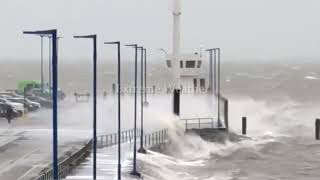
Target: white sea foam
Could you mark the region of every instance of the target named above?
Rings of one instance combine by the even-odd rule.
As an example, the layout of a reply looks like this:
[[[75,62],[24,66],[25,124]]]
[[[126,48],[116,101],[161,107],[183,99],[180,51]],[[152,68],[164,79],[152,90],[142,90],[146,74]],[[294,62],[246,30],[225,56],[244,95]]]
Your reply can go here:
[[[314,76],[305,76],[305,79],[310,80],[318,80],[318,78]]]

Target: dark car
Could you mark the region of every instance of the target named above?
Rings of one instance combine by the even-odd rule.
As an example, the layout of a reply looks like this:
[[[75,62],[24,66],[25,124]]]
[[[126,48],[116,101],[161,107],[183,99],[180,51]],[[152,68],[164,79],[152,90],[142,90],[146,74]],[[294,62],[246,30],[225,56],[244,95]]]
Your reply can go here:
[[[41,89],[32,89],[31,92],[31,94],[36,96],[41,97],[48,99],[52,98],[52,89],[50,93],[48,89],[43,90],[45,91],[43,93]],[[57,93],[57,96],[59,100],[64,100],[66,98],[66,94],[61,90],[59,89]]]
[[[35,111],[39,109],[40,108],[40,104],[38,103],[32,102],[27,99],[21,98],[8,98],[9,101],[13,102],[22,103],[27,110],[30,111]]]
[[[34,96],[28,96],[27,98],[32,101],[40,103],[42,107],[48,108],[52,108],[53,104],[53,103],[52,101],[42,97]]]

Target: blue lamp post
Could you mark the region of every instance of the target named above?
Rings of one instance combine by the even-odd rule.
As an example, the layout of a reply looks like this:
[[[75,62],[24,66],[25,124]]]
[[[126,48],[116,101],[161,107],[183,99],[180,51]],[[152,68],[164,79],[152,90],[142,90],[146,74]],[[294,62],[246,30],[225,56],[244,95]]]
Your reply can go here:
[[[112,44],[117,45],[118,51],[118,180],[121,180],[121,57],[120,46],[120,42],[118,41],[116,42],[106,42],[103,44]]]
[[[97,176],[96,172],[96,168],[97,162],[96,163],[97,157],[97,146],[96,148],[97,142],[97,100],[97,35],[87,35],[85,36],[74,36],[74,38],[81,38],[92,39],[93,41],[93,179],[96,180]]]
[[[141,175],[138,171],[137,173],[136,164],[136,152],[137,154],[136,145],[136,141],[137,135],[136,137],[137,129],[137,67],[138,45],[136,44],[132,44],[128,45],[125,45],[129,47],[134,47],[135,49],[135,85],[134,92],[135,90],[134,101],[134,143],[133,160],[133,171],[129,174],[140,177]]]
[[[26,34],[47,35],[51,35],[53,39],[52,44],[52,65],[53,69],[52,73],[53,79],[53,91],[52,95],[53,103],[53,179],[59,179],[58,157],[58,123],[57,112],[58,114],[57,108],[57,104],[58,104],[57,100],[58,80],[58,68],[57,63],[58,65],[57,46],[57,31],[58,30],[54,29],[53,30],[37,31],[25,31],[22,33]]]
[[[144,50],[144,86],[145,84],[144,91],[145,95],[144,104],[146,106],[150,105],[149,104],[147,100],[147,74],[146,76],[147,72],[147,50],[146,48],[142,49]]]
[[[140,125],[141,123],[141,127],[140,132],[141,130],[140,137],[140,149],[137,151],[140,153],[144,153],[145,155],[146,151],[143,146],[143,141],[144,143],[143,138],[144,137],[143,130],[143,122],[144,124],[143,120],[144,116],[143,112],[144,108],[143,95],[144,91],[143,90],[144,86],[143,85],[144,79],[143,81],[143,76],[144,70],[143,72],[144,56],[144,48],[142,47],[138,47],[139,50],[140,48],[141,54],[141,81],[140,79],[141,83],[140,90],[141,96],[140,94],[141,98],[141,120]]]

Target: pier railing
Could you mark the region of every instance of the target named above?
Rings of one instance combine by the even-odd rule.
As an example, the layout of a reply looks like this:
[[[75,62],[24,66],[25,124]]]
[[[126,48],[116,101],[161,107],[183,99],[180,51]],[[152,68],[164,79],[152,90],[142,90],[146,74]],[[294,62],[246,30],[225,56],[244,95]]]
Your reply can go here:
[[[150,133],[144,135],[144,146],[147,147],[152,147],[160,144],[165,143],[167,142],[169,138],[167,137],[169,137],[168,133],[168,129],[164,129],[162,130],[161,130]]]
[[[86,159],[90,155],[92,148],[92,140],[90,140],[85,146],[60,162],[59,163],[59,179],[65,178],[75,167]],[[145,147],[152,147],[164,143],[168,141],[168,129],[164,129],[162,130],[156,131],[148,134],[144,134],[144,143],[143,141]],[[112,134],[104,135],[97,136],[97,147],[102,148],[112,146],[118,144],[118,136],[117,132]],[[133,144],[134,133],[134,129],[123,131],[121,133],[121,143],[129,142]],[[50,167],[37,177],[31,179],[35,180],[53,180],[53,169]],[[140,137],[141,133],[140,129],[137,129],[136,136]]]
[[[220,96],[218,103],[218,112],[216,118],[193,118],[181,119],[179,120],[185,121],[185,129],[186,131],[192,129],[201,129],[206,128],[219,129],[228,131],[229,127],[228,116],[229,110],[229,106],[228,99],[221,95]]]
[[[215,125],[214,119],[212,118],[190,118],[188,119],[182,119],[180,120],[185,121],[185,128],[186,130],[190,129],[194,129],[209,128],[214,128],[218,126],[218,124]]]
[[[97,136],[97,147],[100,148],[109,147],[118,144],[118,133],[112,133],[114,134],[103,135]],[[120,136],[121,138],[121,142],[119,143],[129,142],[133,141],[134,137],[134,129],[129,129],[131,130],[122,131]],[[136,136],[139,137],[140,137],[141,131],[138,127],[136,130]]]
[[[164,143],[168,140],[168,129],[162,129],[164,130],[160,130],[150,133],[144,134],[143,143],[145,147],[151,147],[159,144]],[[112,134],[99,136],[97,138],[97,146],[98,148],[102,148],[112,146],[118,144],[118,136],[117,132]],[[133,129],[131,130],[123,131],[121,134],[121,143],[123,143],[128,142],[133,143],[134,134],[134,130]],[[136,134],[139,142],[141,135],[141,130],[137,128],[137,132]]]
[[[90,140],[84,147],[79,150],[63,160],[59,163],[59,179],[61,179],[67,176],[75,166],[82,162],[91,152],[92,144],[92,140]],[[54,169],[50,168],[45,171],[39,176],[35,178],[32,179],[34,180],[53,180],[53,170]]]

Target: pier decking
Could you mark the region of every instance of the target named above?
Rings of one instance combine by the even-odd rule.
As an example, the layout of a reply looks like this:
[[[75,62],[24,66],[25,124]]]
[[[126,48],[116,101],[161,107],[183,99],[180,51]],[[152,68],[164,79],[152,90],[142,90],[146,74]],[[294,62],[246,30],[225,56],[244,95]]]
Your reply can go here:
[[[117,179],[118,155],[117,134],[109,134],[111,135],[99,136],[98,139],[98,147],[100,147],[97,152],[97,179],[105,180],[108,179]],[[134,149],[133,139],[132,135],[133,131],[131,130],[121,132],[121,163],[122,179],[137,179],[137,177],[130,176],[130,172],[132,171],[133,167],[133,162],[132,157]],[[65,177],[66,180],[87,180],[92,179],[93,165],[93,158],[91,154],[86,160],[75,168],[70,174]],[[168,138],[168,132],[166,129],[147,134],[142,137],[144,137],[143,144],[145,148],[149,148],[166,142]],[[140,135],[141,134],[137,133],[137,150],[140,146]],[[114,139],[114,141],[111,140]]]
[[[103,180],[110,179],[115,179],[117,178],[118,152],[117,145],[113,145],[115,146],[107,147],[102,149],[98,149],[97,154],[97,179]],[[87,180],[92,179],[92,166],[93,162],[92,155],[90,155],[85,162],[81,163],[70,175],[65,178],[67,180]],[[132,169],[132,162],[133,144],[129,142],[121,144],[122,149],[121,154],[123,158],[121,163],[122,165],[122,174],[125,179],[134,179],[128,175]]]

